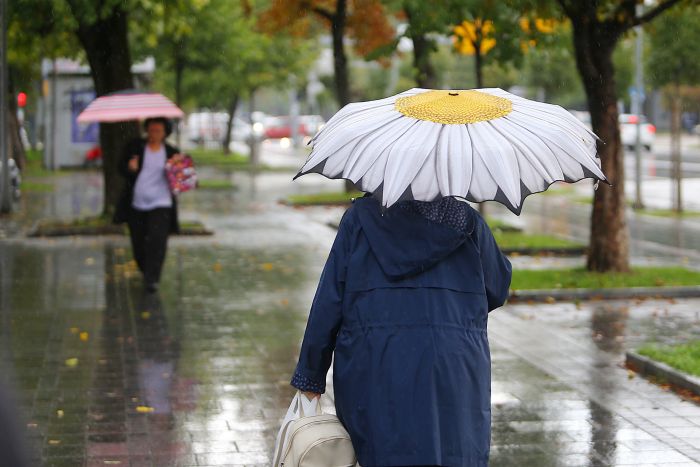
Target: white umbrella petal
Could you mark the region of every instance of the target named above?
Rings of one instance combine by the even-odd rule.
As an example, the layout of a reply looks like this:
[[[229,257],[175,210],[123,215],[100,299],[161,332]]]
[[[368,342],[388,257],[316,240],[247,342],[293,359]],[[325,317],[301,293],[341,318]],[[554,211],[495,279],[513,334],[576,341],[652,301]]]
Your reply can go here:
[[[517,161],[514,150],[507,140],[498,132],[494,130],[492,122],[477,122],[469,126],[475,158],[480,157],[499,187],[513,207],[519,206],[521,201],[520,175]]]
[[[469,200],[479,202],[495,199],[498,189],[498,184],[489,171],[481,157],[475,156],[472,160],[472,174],[469,191],[466,197]]]
[[[380,115],[376,115],[370,118],[360,119],[349,124],[338,128],[335,133],[335,138],[324,145],[314,144],[312,151],[302,169],[302,173],[312,169],[324,160],[333,156],[344,147],[350,146],[358,139],[384,125],[394,117],[394,120],[400,116],[399,112],[394,112],[395,115],[388,114]]]
[[[513,138],[518,141],[521,145],[530,149],[530,153],[536,158],[547,173],[547,178],[551,180],[564,180],[564,174],[560,164],[555,155],[546,143],[537,134],[515,122],[509,116],[502,119],[500,127]]]
[[[365,152],[363,148],[367,148],[368,140],[372,141],[381,128],[393,122],[397,121],[400,117],[395,117],[389,121],[376,122],[367,120],[364,125],[357,127],[362,129],[356,130],[357,136],[351,140],[344,146],[338,149],[328,157],[324,169],[324,173],[333,177],[342,173],[342,177],[345,178],[346,165],[350,164],[361,155],[360,151]],[[371,130],[367,131],[370,126]]]
[[[384,199],[387,204],[392,204],[400,199],[415,177],[434,147],[434,142],[442,126],[425,121],[419,121],[412,127],[410,133],[393,145],[389,152],[385,171],[393,176],[385,178],[383,193]]]
[[[539,140],[535,141],[534,145],[526,143],[521,139],[527,139],[528,135],[520,135],[521,128],[507,120],[499,120],[498,125],[494,125],[495,129],[505,138],[510,142],[514,149],[520,172],[521,181],[526,188],[532,193],[543,191],[552,183],[557,180],[563,180],[564,178],[559,165],[551,152],[544,143]],[[541,142],[541,150],[549,154],[556,165],[551,172],[556,173],[553,177],[542,162],[533,151],[531,147],[535,145],[539,147]]]
[[[367,172],[375,165],[381,154],[385,152],[413,126],[418,121],[411,119],[407,119],[403,118],[392,121],[377,131],[377,139],[368,140],[358,145],[348,161],[343,173],[343,177],[356,182],[366,176]],[[373,183],[369,185],[374,189],[379,185]]]
[[[557,126],[570,133],[573,138],[579,138],[586,144],[595,144],[595,139],[590,131],[579,120],[572,116],[572,119],[567,119],[558,114],[556,114],[539,109],[535,109],[520,105],[516,106],[514,104],[514,109],[519,115],[528,116],[548,123],[552,125]]]
[[[436,175],[436,148],[433,148],[427,157],[411,185],[411,191],[416,199],[431,201],[439,197],[440,193],[440,189]]]
[[[341,130],[347,126],[356,124],[370,118],[386,118],[386,113],[393,111],[393,104],[389,104],[375,107],[360,109],[353,113],[344,116],[334,122],[328,122],[312,139],[309,143],[313,146],[321,142],[328,136],[333,137],[335,131]]]
[[[436,176],[441,193],[446,196],[451,195],[465,197],[469,191],[472,175],[472,145],[468,130],[465,125],[445,125],[439,137],[436,148]]]
[[[385,98],[373,101],[352,103],[348,104],[338,111],[311,140],[310,143],[313,143],[319,140],[321,136],[330,133],[335,128],[346,123],[347,118],[359,115],[366,116],[387,110],[392,110],[395,102],[398,98],[410,95],[413,95],[427,91],[419,88],[413,88],[402,93]]]
[[[567,137],[567,132],[559,127],[550,125],[540,125],[538,128],[538,135],[556,155],[565,175],[570,180],[579,180],[585,177],[584,168],[604,180],[604,176],[602,173],[594,155],[590,153],[588,149],[579,139],[575,138]],[[511,121],[518,123],[522,126],[526,126],[528,121],[527,116],[513,114],[508,116]]]
[[[373,158],[374,160],[367,170],[362,178],[362,184],[363,190],[373,193],[382,185],[385,183],[386,169],[387,162],[392,149],[405,135],[409,133],[418,122],[418,120],[410,119],[404,119],[408,124],[400,135],[392,135],[393,138],[388,145],[384,146],[383,150]]]

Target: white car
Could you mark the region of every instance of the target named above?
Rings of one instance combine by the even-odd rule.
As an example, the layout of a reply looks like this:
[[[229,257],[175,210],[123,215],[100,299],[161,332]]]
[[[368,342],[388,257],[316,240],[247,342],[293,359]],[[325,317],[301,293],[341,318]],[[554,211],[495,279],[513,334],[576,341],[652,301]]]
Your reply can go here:
[[[647,151],[651,151],[655,140],[656,126],[647,122],[646,116],[642,115],[628,114],[620,114],[619,119],[622,143],[628,150],[634,150],[636,143],[637,122],[640,121],[640,143]]]
[[[654,143],[656,128],[653,124],[648,123],[644,115],[638,116],[634,114],[619,114],[619,120],[622,143],[627,150],[634,150],[636,142],[637,120],[641,117],[640,134],[640,140],[641,144],[647,151],[651,151]],[[590,115],[588,111],[582,111],[570,110],[571,113],[588,127],[591,128]]]

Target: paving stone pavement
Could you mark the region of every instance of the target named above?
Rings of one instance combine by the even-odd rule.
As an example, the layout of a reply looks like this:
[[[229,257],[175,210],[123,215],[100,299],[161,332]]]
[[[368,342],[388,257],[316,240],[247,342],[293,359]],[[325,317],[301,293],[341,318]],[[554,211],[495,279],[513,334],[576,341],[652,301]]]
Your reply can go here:
[[[268,465],[274,436],[293,392],[287,382],[293,369],[311,298],[334,233],[324,222],[338,215],[338,209],[295,210],[275,204],[279,175],[273,174],[251,183],[238,179],[239,193],[195,193],[183,200],[184,215],[195,215],[218,233],[211,239],[173,238],[159,295],[144,296],[124,239],[0,240],[0,307],[3,366],[14,372],[34,465],[59,466],[101,465],[160,466]],[[700,337],[700,300],[656,301],[651,300],[544,305],[510,305],[492,313],[488,329],[492,348],[492,466],[673,466],[700,465],[700,408],[622,369],[623,351],[648,341],[675,342]],[[332,388],[324,404],[332,406]]]

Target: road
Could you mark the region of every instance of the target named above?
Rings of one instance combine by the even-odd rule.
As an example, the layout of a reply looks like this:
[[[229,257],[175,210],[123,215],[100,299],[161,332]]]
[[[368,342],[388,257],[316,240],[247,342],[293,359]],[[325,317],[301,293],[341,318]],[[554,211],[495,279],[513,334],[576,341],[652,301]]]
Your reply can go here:
[[[656,140],[652,152],[642,150],[643,172],[645,177],[662,177],[667,178],[671,176],[672,166],[670,139],[668,135],[659,135]],[[682,148],[681,152],[682,160],[682,172],[684,178],[695,178],[700,177],[700,138],[696,136],[683,135],[682,140]],[[634,151],[625,150],[625,161],[628,174],[632,174],[634,170]]]

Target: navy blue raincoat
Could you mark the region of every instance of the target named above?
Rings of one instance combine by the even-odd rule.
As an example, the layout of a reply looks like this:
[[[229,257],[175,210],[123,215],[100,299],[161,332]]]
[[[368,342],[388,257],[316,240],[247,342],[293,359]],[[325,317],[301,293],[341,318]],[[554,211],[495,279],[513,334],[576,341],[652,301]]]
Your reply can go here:
[[[334,354],[334,385],[336,412],[351,436],[359,462],[363,467],[423,465],[458,466],[487,466],[490,446],[490,355],[487,333],[488,312],[502,305],[507,298],[511,275],[510,263],[499,250],[487,225],[473,208],[452,198],[446,198],[439,202],[443,221],[430,220],[417,211],[396,206],[384,212],[375,198],[365,197],[355,201],[343,217],[314,299],[292,385],[303,390],[321,392],[325,391],[325,378]]]

